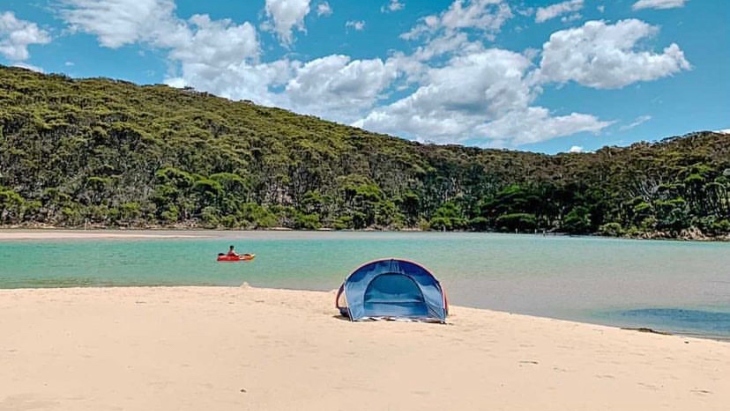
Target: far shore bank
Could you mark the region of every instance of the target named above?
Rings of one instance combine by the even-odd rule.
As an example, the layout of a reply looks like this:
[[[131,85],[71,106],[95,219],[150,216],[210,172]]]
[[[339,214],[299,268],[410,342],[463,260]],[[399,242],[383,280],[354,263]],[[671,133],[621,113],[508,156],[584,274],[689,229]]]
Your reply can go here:
[[[185,226],[157,227],[101,227],[97,226],[84,228],[74,227],[69,228],[45,225],[27,227],[23,226],[0,226],[0,240],[62,239],[105,238],[198,238],[213,237],[221,233],[233,234],[237,233],[266,232],[282,232],[297,233],[320,232],[345,232],[349,233],[364,232],[407,233],[411,232],[432,233],[441,233],[441,231],[434,231],[414,229],[392,230],[383,229],[345,230],[324,229],[314,230],[296,230],[284,227],[276,227],[253,229],[229,229],[190,227]],[[575,236],[563,233],[530,233],[474,232],[468,231],[470,233],[519,235],[531,236],[622,239],[631,240],[680,241],[715,242],[730,242],[730,235],[711,237],[699,235],[695,232],[685,236],[673,237],[661,232],[653,233],[644,233],[638,236],[603,236],[594,234]],[[445,233],[457,233],[466,231],[449,231]]]
[[[0,229],[0,240],[39,240],[62,239],[91,239],[136,238],[142,239],[147,238],[206,238],[211,236],[203,233],[199,233],[191,231],[182,231],[176,232],[172,230],[143,230],[89,230],[55,229]]]
[[[453,306],[446,325],[405,322],[350,322],[338,316],[334,304],[335,293],[243,287],[139,287],[0,290],[0,364],[0,410],[39,409],[72,409],[81,411],[117,408],[128,410],[337,410],[387,409],[408,410],[485,409],[563,411],[685,410],[726,411],[730,393],[725,387],[730,370],[730,343],[630,330]]]

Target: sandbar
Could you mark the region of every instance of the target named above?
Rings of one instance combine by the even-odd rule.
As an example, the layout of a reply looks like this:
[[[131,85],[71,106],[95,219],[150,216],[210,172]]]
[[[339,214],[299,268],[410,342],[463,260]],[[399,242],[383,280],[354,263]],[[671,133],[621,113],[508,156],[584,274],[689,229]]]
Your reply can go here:
[[[609,327],[453,306],[446,325],[392,321],[353,323],[336,315],[334,293],[240,287],[157,287],[36,289],[0,290],[0,410],[177,410],[241,411],[246,410],[506,410],[575,411],[727,410],[730,403],[730,343],[710,340],[638,332]]]
[[[152,230],[68,230],[46,229],[27,230],[7,229],[0,229],[0,240],[49,240],[72,239],[125,239],[123,238],[136,239],[169,238],[204,238],[210,236],[200,232],[182,231],[178,232],[172,231],[164,231],[156,232]]]

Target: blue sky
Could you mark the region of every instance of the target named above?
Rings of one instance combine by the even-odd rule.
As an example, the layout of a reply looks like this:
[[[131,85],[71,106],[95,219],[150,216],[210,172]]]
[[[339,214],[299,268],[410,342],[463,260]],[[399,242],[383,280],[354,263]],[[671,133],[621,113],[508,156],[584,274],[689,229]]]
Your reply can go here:
[[[187,86],[232,99],[245,99],[416,141],[517,149],[549,153],[594,150],[607,145],[626,146],[636,141],[652,141],[693,131],[730,129],[730,31],[727,24],[730,2],[723,0],[572,0],[565,1],[511,0],[327,0],[260,0],[203,2],[192,0],[2,0],[0,7],[0,63],[79,77],[111,77],[143,84],[162,83],[177,87]]]

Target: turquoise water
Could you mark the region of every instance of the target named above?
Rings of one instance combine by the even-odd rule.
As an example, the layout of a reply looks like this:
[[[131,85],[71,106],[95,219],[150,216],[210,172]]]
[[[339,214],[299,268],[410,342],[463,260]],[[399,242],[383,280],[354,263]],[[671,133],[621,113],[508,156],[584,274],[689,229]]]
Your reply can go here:
[[[238,286],[245,282],[253,286],[328,291],[337,288],[347,274],[365,262],[378,258],[395,257],[413,260],[429,268],[446,288],[452,304],[603,324],[632,327],[647,327],[671,332],[730,337],[730,243],[670,242],[567,237],[462,233],[293,232],[195,232],[210,238],[38,240],[0,241],[0,288],[95,286],[190,285]],[[216,254],[227,250],[230,243],[240,252],[256,253],[256,260],[244,263],[217,263]]]

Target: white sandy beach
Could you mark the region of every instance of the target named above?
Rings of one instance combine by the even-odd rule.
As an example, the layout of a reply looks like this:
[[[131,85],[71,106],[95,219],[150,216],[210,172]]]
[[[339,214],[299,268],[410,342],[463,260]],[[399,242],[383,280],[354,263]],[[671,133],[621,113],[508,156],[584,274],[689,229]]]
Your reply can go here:
[[[144,287],[0,290],[0,411],[38,410],[232,410],[602,410],[727,410],[730,403],[730,343],[644,333],[613,328],[458,307],[453,307],[447,325],[400,322],[351,322],[335,317],[334,293],[260,289],[245,287]]]

